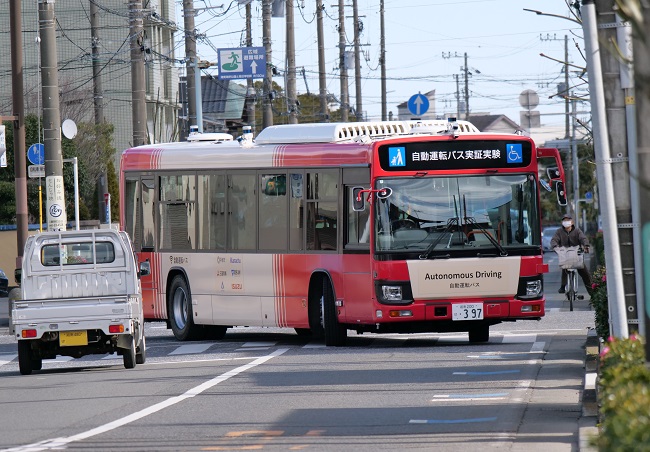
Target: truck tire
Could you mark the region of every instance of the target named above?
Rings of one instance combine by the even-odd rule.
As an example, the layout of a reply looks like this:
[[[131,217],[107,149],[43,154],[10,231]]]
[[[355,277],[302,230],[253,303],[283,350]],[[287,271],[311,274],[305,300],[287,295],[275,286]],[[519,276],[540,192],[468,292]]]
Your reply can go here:
[[[30,375],[33,369],[33,365],[31,345],[30,341],[22,340],[18,342],[18,348],[19,370],[22,375]]]
[[[176,338],[181,341],[199,340],[204,338],[205,329],[200,326],[195,325],[193,321],[193,314],[190,289],[184,277],[180,275],[176,275],[172,281],[168,295],[168,315],[173,333]]]
[[[131,337],[129,341],[130,345],[128,349],[123,349],[123,361],[125,369],[130,369],[135,368],[136,364],[136,353],[135,338]]]
[[[136,364],[144,364],[146,360],[146,342],[144,334],[141,339],[141,341],[136,351]]]

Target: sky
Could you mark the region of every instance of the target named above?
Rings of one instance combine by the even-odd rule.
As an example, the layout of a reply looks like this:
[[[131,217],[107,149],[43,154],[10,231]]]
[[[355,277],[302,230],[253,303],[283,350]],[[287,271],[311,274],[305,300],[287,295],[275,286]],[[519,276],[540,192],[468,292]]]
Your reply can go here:
[[[564,36],[568,36],[569,61],[570,85],[577,96],[586,96],[587,84],[575,75],[585,66],[581,24],[554,15],[573,18],[565,0],[384,0],[387,94],[387,109],[397,115],[397,106],[417,93],[436,92],[435,113],[456,113],[456,74],[464,86],[464,53],[468,56],[470,105],[470,113],[504,114],[520,124],[520,94],[525,90],[534,90],[538,95],[542,126],[565,127],[565,102],[556,96],[558,83],[564,82]],[[217,49],[244,46],[245,8],[235,0],[195,0],[195,8],[204,8],[195,19],[196,29],[206,35],[197,46],[200,59],[217,62]],[[380,23],[379,0],[357,0],[360,20],[364,25],[360,40],[363,56],[361,60],[362,98],[363,111],[368,120],[381,120],[380,44]],[[318,53],[315,11],[316,1],[294,0],[297,83],[297,93],[318,93]],[[340,86],[338,66],[338,0],[325,1],[324,30],[328,92],[340,99]],[[272,62],[282,73],[285,68],[285,18],[272,18]],[[253,47],[262,47],[262,0],[252,0]],[[353,50],[352,0],[346,0],[346,32],[349,50]],[[350,104],[356,106],[354,68],[348,69]],[[181,25],[183,21],[180,4],[177,8],[177,22]],[[183,43],[176,50],[177,57],[184,55]],[[282,75],[273,80],[284,87]],[[539,15],[523,9],[539,10],[546,15]],[[216,76],[217,68],[206,70]],[[578,110],[585,110],[589,106],[579,106]],[[301,73],[304,66],[306,83]]]

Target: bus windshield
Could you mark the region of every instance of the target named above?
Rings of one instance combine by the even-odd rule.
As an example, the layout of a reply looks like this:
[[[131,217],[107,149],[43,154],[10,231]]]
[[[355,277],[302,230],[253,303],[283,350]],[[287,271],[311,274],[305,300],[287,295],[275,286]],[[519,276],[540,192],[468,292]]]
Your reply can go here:
[[[539,221],[536,180],[533,174],[518,174],[514,175],[484,175],[453,177],[414,177],[384,178],[377,180],[376,189],[391,188],[391,195],[384,199],[377,199],[375,203],[375,248],[378,254],[413,252],[426,252],[420,258],[443,256],[450,257],[461,252],[463,256],[469,252],[478,256],[492,254],[506,255],[510,252],[527,248],[532,251],[540,246]]]

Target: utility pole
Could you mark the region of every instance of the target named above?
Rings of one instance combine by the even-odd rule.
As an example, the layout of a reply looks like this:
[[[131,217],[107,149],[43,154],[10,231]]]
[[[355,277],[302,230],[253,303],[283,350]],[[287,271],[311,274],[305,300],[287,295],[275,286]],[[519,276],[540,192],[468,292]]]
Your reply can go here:
[[[146,144],[147,140],[147,120],[145,90],[145,74],[144,59],[143,14],[142,0],[129,0],[129,13],[131,45],[131,50],[130,54],[131,58],[132,112],[133,136],[133,146],[138,146]]]
[[[45,158],[46,192],[46,202],[48,231],[62,231],[66,230],[67,221],[63,177],[63,162],[61,142],[61,123],[59,107],[59,91],[54,8],[54,0],[39,0],[38,6],[39,26],[39,31],[41,38],[41,66],[43,109],[44,144]]]
[[[339,61],[340,79],[341,101],[340,112],[341,110],[341,122],[348,122],[349,104],[347,67],[345,61],[345,50],[346,46],[345,27],[345,19],[344,0],[339,0],[338,4],[339,14]]]
[[[460,90],[459,79],[458,74],[454,74],[454,76],[456,83],[456,99],[457,113],[456,118],[460,119]]]
[[[638,168],[632,176],[638,178],[640,190],[640,196],[636,206],[644,206],[640,211],[640,220],[642,231],[642,244],[638,247],[642,252],[642,264],[638,271],[644,275],[643,282],[643,295],[639,297],[642,301],[642,314],[645,319],[645,327],[642,333],[646,339],[645,343],[646,361],[650,363],[650,309],[650,211],[647,207],[650,203],[650,127],[638,127],[636,131],[637,154]],[[640,35],[635,33],[633,37],[634,65],[634,75],[636,94],[636,118],[637,124],[644,124],[650,116],[650,84],[646,83],[650,76],[650,41],[647,35]],[[643,25],[640,29],[645,30],[650,22],[650,7],[642,4],[640,8],[640,17]]]
[[[568,36],[564,35],[564,83],[565,88],[562,92],[558,92],[559,95],[563,96],[565,103],[565,139],[570,139],[571,135],[570,128],[570,102],[569,71],[569,67]],[[540,41],[561,41],[554,36],[547,34],[546,37],[540,35]]]
[[[189,133],[189,127],[193,125],[197,125],[196,108],[197,110],[195,71],[198,70],[195,66],[198,62],[197,57],[196,43],[195,20],[196,11],[194,10],[193,0],[183,0],[183,9],[185,36],[186,84],[186,96],[188,108],[187,113],[187,122],[181,133],[181,139],[185,139]]]
[[[90,1],[91,42],[92,53],[93,83],[95,126],[96,134],[101,132],[100,126],[104,124],[103,97],[103,92],[100,61],[99,54],[100,41],[99,30],[99,9],[97,5],[94,1]],[[111,220],[106,216],[107,208],[105,200],[108,192],[107,185],[107,172],[104,167],[97,182],[97,191],[98,193],[97,200],[100,223],[107,223]],[[97,143],[96,151],[99,158],[101,151]]]
[[[356,112],[356,119],[358,123],[363,120],[362,98],[361,87],[360,49],[360,25],[358,13],[358,0],[353,0],[354,43],[355,61],[355,80]]]
[[[273,125],[273,115],[271,99],[272,93],[272,59],[271,36],[271,10],[273,0],[262,0],[263,26],[263,45],[265,49],[266,59],[267,60],[265,77],[263,83],[263,128],[265,128]]]
[[[289,124],[298,124],[297,114],[296,75],[295,50],[294,17],[294,0],[286,0],[286,48],[287,70],[287,78],[286,87],[287,103],[289,118]]]
[[[382,113],[382,121],[387,121],[387,97],[386,74],[386,61],[385,38],[385,17],[384,0],[380,0],[380,65],[381,91]]]
[[[470,116],[469,101],[469,94],[468,81],[469,73],[467,57],[467,53],[465,51],[464,56],[464,60],[465,94],[465,120],[469,121]]]
[[[255,91],[252,77],[247,79],[247,115],[249,126],[251,124],[253,136],[255,136],[256,132],[255,107]],[[246,23],[246,47],[252,47],[252,18],[251,1],[245,5]]]
[[[585,54],[589,71],[589,88],[591,104],[594,146],[600,202],[600,207],[602,214],[605,250],[605,260],[607,264],[607,289],[611,330],[613,337],[624,338],[628,337],[628,328],[624,298],[625,294],[619,244],[619,231],[616,215],[615,190],[613,181],[612,166],[613,160],[611,156],[608,135],[608,126],[602,72],[601,58],[599,46],[597,21],[594,0],[583,0],[581,7],[585,42]]]
[[[26,159],[24,113],[23,80],[23,59],[22,54],[23,50],[22,37],[22,17],[21,0],[10,0],[10,26],[12,90],[13,127],[14,161],[16,204],[17,239],[17,248],[16,269],[21,269],[25,243],[28,235],[27,181],[26,176]]]
[[[320,110],[321,122],[329,122],[329,116],[327,104],[327,91],[326,80],[324,35],[323,26],[323,4],[322,0],[317,0],[317,34],[318,50],[319,72],[319,90]]]
[[[596,0],[596,6],[599,42],[615,42],[623,58],[611,52],[601,52],[601,58],[607,126],[607,136],[612,157],[609,162],[603,162],[610,166],[612,174],[616,224],[618,232],[618,244],[623,290],[617,294],[621,299],[623,313],[628,331],[637,331],[646,323],[643,313],[644,305],[641,295],[643,291],[642,275],[635,269],[641,267],[642,257],[641,248],[640,209],[638,205],[639,190],[637,177],[630,177],[630,172],[636,172],[638,168],[636,148],[635,88],[631,65],[623,61],[632,59],[631,44],[631,26],[615,13],[613,0]]]

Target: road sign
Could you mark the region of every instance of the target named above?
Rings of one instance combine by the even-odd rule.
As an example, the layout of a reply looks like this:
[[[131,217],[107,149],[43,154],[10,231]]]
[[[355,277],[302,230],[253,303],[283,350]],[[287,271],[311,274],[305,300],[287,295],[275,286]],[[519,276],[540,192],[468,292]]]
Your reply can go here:
[[[222,80],[231,79],[264,78],[266,71],[266,53],[264,47],[243,47],[239,48],[218,49],[218,70],[219,68],[218,78]]]
[[[31,145],[28,149],[27,155],[28,159],[32,164],[36,165],[40,165],[44,164],[44,145],[41,143],[36,143]]]
[[[414,115],[418,116],[422,115],[428,111],[429,107],[429,101],[427,97],[419,93],[413,96],[407,101],[407,106],[410,112]]]
[[[585,193],[585,199],[587,203],[593,203],[593,193],[590,191],[589,191]]]
[[[33,178],[41,178],[45,177],[45,165],[41,164],[36,164],[34,165],[29,165],[28,168],[28,177]]]

